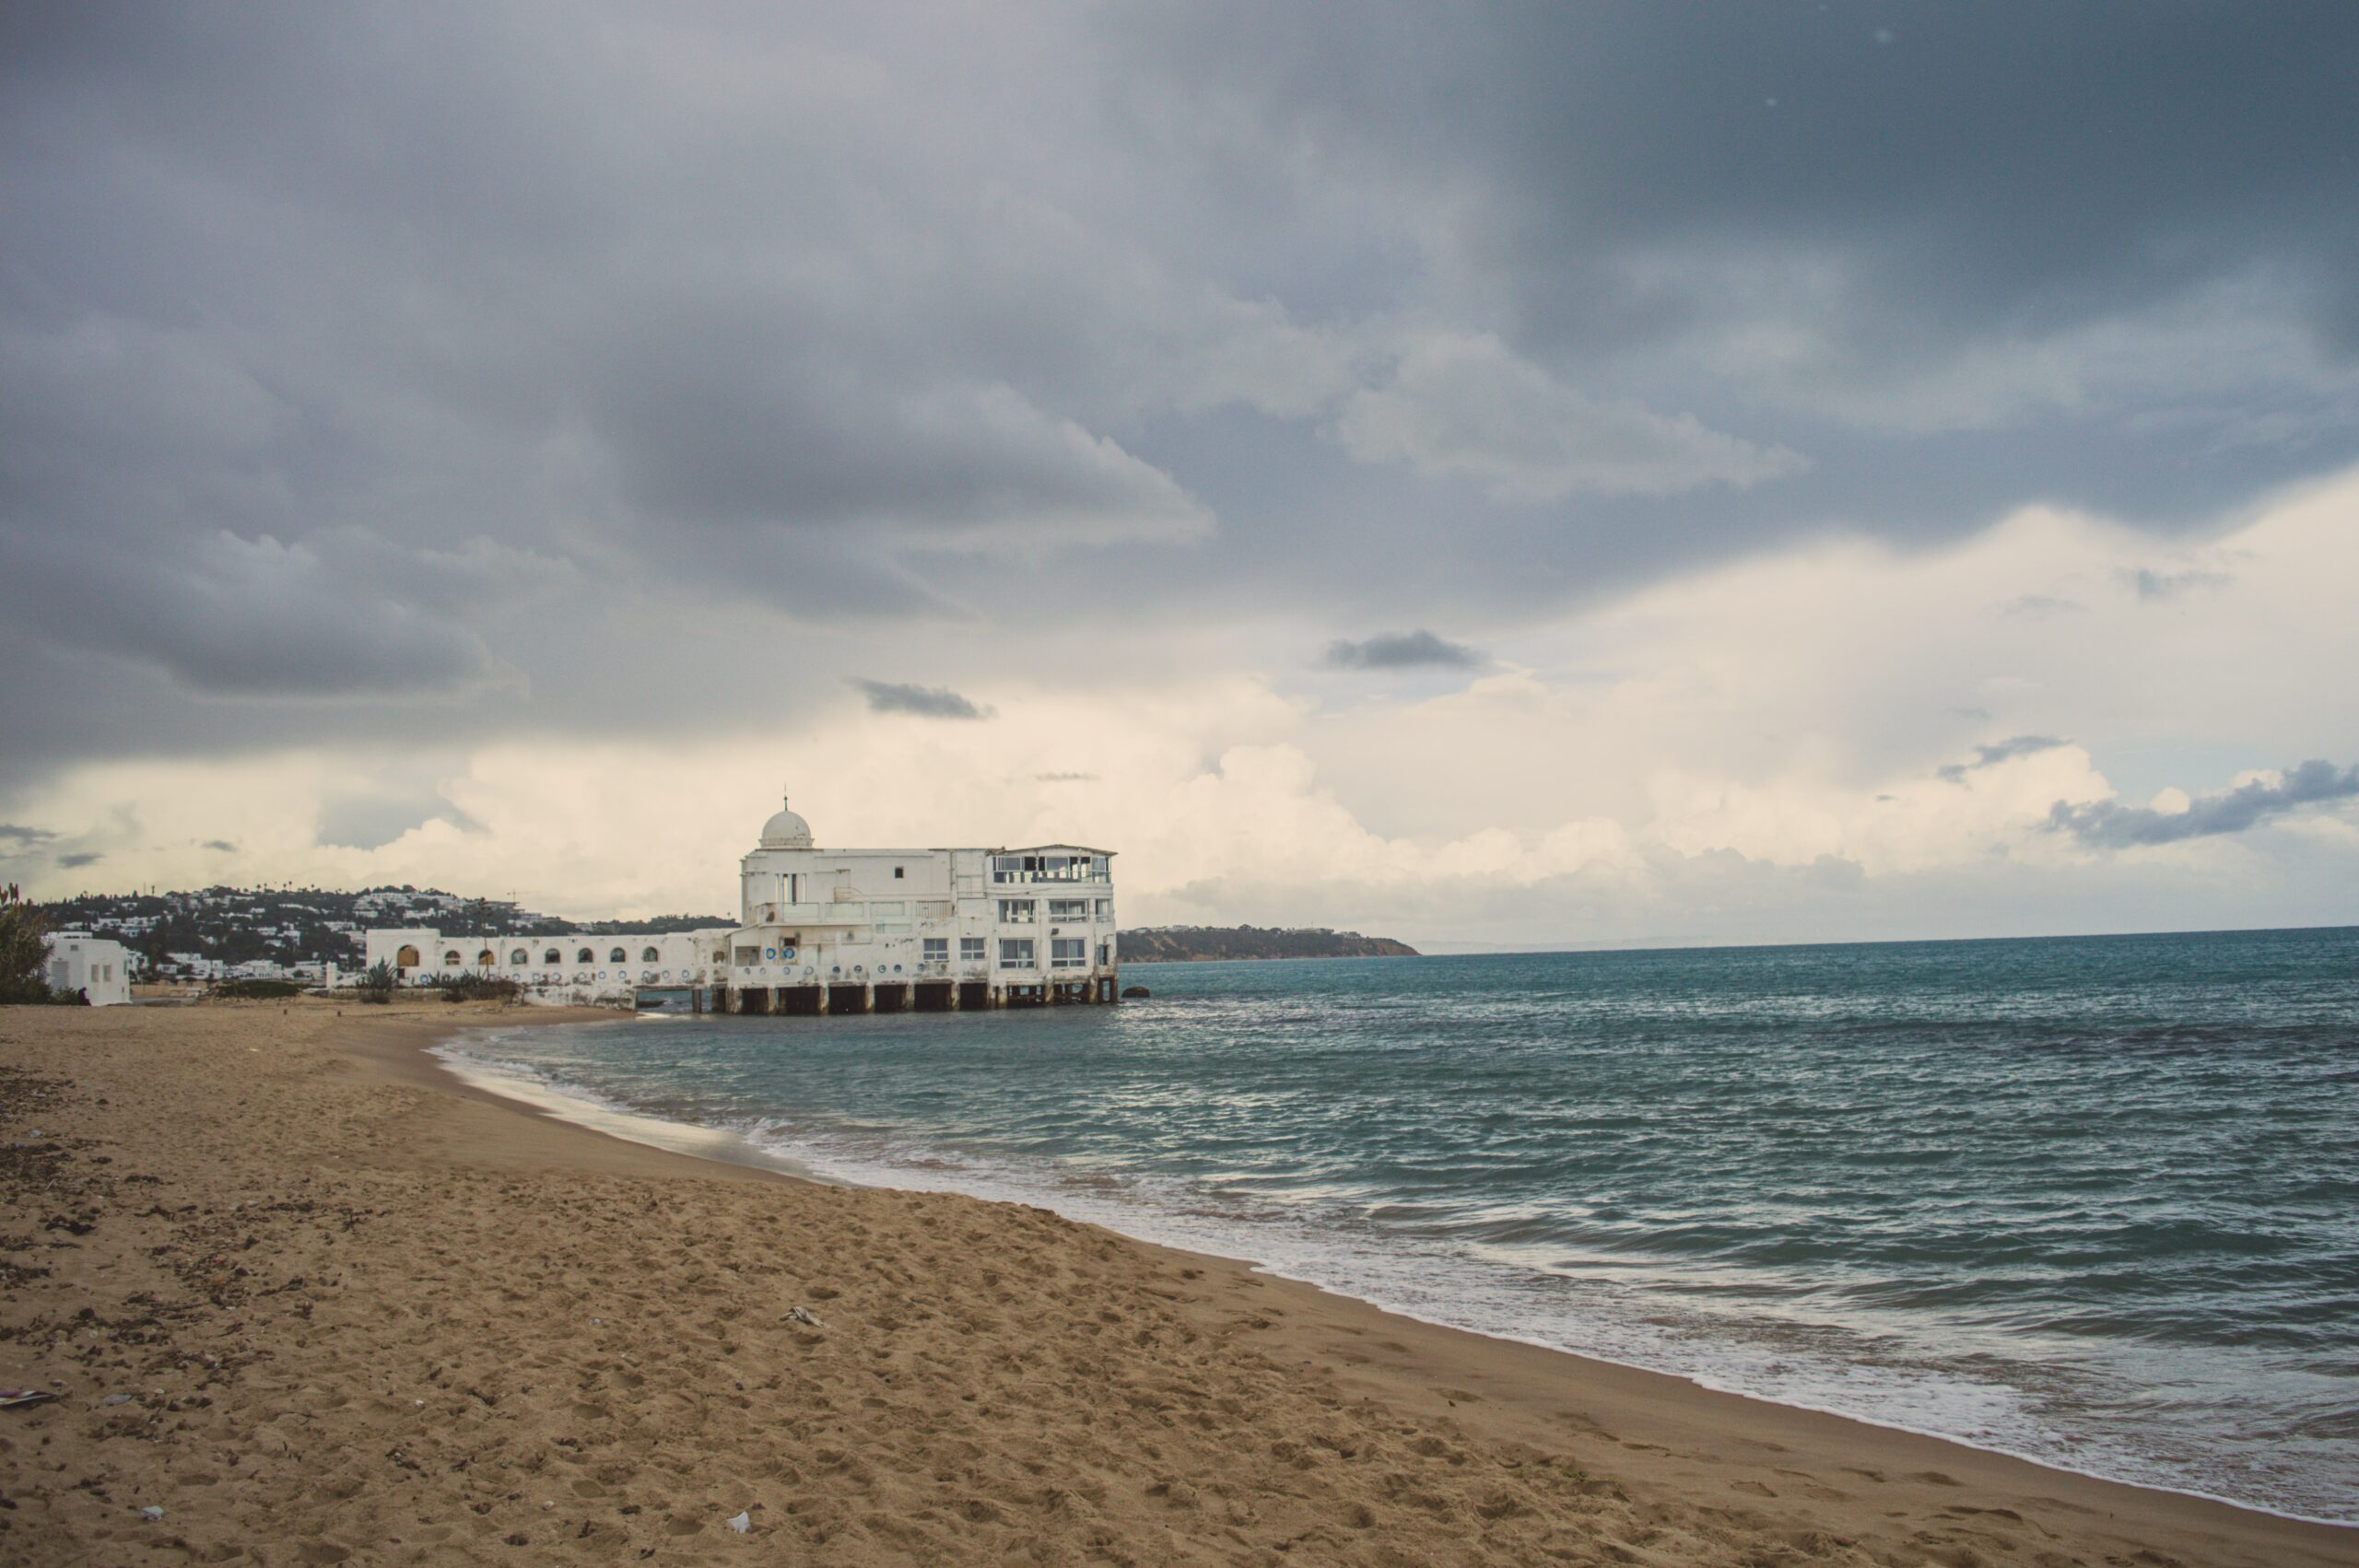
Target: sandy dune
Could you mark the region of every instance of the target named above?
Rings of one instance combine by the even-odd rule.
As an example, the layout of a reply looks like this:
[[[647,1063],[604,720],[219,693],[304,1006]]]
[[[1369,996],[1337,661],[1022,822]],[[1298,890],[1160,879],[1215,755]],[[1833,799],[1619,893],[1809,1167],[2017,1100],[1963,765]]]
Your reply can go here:
[[[461,1090],[417,1050],[460,1010],[302,1005],[0,1011],[0,1385],[49,1388],[56,1402],[0,1411],[0,1562],[662,1562],[1981,1564],[2359,1563],[2359,1535],[2080,1479],[1934,1442],[1697,1390],[1679,1382],[1413,1324],[1220,1261],[1152,1248],[1020,1207],[799,1183],[604,1138]]]

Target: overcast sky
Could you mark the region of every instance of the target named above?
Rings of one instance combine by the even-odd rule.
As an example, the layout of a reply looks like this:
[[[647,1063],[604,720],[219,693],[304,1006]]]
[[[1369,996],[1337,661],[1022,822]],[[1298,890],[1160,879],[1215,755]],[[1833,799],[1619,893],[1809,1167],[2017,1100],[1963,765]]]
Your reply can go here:
[[[785,786],[825,843],[1090,842],[1117,849],[1123,920],[1347,924],[1438,947],[1966,935],[2359,921],[2359,6],[2324,4],[1277,5],[641,6],[470,2],[345,7],[16,4],[0,27],[0,873],[41,894],[219,882],[428,883],[580,915],[734,909],[734,864]]]

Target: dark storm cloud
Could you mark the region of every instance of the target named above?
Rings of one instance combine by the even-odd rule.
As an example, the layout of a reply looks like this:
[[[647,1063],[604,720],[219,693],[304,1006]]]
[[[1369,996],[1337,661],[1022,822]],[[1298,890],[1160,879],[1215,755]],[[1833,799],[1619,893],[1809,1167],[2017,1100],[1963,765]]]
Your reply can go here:
[[[2359,23],[2347,6],[1747,6],[1695,18],[1666,7],[1010,8],[911,27],[887,8],[604,8],[507,0],[370,11],[26,4],[0,10],[0,198],[13,217],[0,298],[0,782],[98,754],[217,752],[355,738],[453,744],[528,728],[638,733],[747,722],[744,696],[710,673],[745,636],[1014,626],[1045,603],[1131,638],[1270,613],[1357,626],[1543,616],[1689,566],[1838,527],[1923,540],[2036,497],[2175,521],[2351,454],[2359,392],[2345,150],[2354,139],[2341,74]],[[874,654],[813,645],[822,686]],[[372,807],[344,826],[362,837],[401,825]]]
[[[872,711],[887,714],[900,714],[934,719],[971,720],[988,718],[992,711],[946,688],[889,683],[853,677],[848,683],[863,694]]]
[[[98,862],[105,857],[96,852],[75,852],[57,856],[56,862],[61,869],[79,869]]]
[[[0,842],[11,842],[28,846],[53,839],[58,836],[48,830],[11,824],[0,824]]]
[[[1429,631],[1421,629],[1404,633],[1380,634],[1360,641],[1339,639],[1328,644],[1322,661],[1331,668],[1348,670],[1392,670],[1426,667],[1476,668],[1488,662],[1484,655],[1471,647],[1449,641]]]
[[[1135,21],[1138,42],[1192,87],[1255,106],[1271,124],[1411,183],[1460,184],[1468,213],[1468,255],[1531,333],[1572,343],[1645,339],[1729,306],[1783,307],[1793,269],[1824,266],[1845,298],[1838,333],[1858,347],[1930,346],[1995,330],[2039,334],[2258,269],[2272,276],[2324,345],[2359,348],[2359,262],[2343,213],[2355,121],[2346,64],[2359,46],[2359,13],[2333,0],[2257,8],[2231,3],[2053,5],[2029,0],[1958,6],[1931,0],[1860,0],[1732,7],[1395,5],[1339,10],[1191,3]],[[1714,299],[1711,278],[1743,280],[1742,300]]]
[[[1936,777],[1947,781],[1962,782],[1968,774],[2019,756],[2032,755],[2067,744],[2065,741],[2040,735],[2019,735],[1994,743],[1977,746],[1975,758],[1972,762],[1945,765],[1936,769]]]
[[[2048,822],[2051,830],[2066,832],[2095,847],[2112,848],[2161,845],[2198,837],[2241,832],[2297,808],[2359,797],[2359,766],[2339,770],[2324,760],[2312,759],[2286,771],[2278,783],[2253,781],[2222,793],[2198,799],[2183,813],[2167,813],[2109,802],[2074,805],[2060,801],[2051,808]]]

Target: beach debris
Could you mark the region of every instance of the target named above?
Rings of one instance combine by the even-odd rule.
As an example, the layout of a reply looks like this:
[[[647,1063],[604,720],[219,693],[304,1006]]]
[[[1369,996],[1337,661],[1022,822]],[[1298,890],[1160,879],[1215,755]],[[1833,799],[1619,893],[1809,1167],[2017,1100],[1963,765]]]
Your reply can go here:
[[[751,1527],[750,1512],[743,1511],[724,1521],[733,1532],[741,1534],[747,1533]]]
[[[0,1408],[10,1408],[35,1405],[54,1400],[59,1397],[48,1391],[34,1389],[11,1389],[0,1388]]]
[[[799,1305],[790,1308],[784,1316],[785,1319],[812,1328],[824,1329],[827,1325],[806,1307]]]
[[[1149,989],[1144,986],[1133,986],[1124,989],[1121,993],[1123,999],[1148,999],[1152,996]]]
[[[140,1508],[140,1516],[147,1522],[159,1522],[164,1516],[165,1511],[161,1506],[148,1505]]]
[[[100,1402],[103,1406],[116,1406],[131,1402],[134,1396],[121,1393],[105,1396]]]

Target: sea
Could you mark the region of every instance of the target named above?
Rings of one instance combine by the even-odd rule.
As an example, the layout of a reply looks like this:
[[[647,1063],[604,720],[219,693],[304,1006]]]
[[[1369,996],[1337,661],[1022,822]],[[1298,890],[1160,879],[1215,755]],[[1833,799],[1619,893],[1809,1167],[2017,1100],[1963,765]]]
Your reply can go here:
[[[1153,997],[1115,1006],[822,1019],[671,1017],[477,1032],[444,1049],[467,1073],[600,1124],[851,1182],[1037,1203],[1138,1237],[1236,1258],[1426,1320],[1676,1375],[1698,1384],[1933,1434],[2086,1473],[2322,1520],[2359,1523],[2359,928],[2230,933],[1130,966]]]

